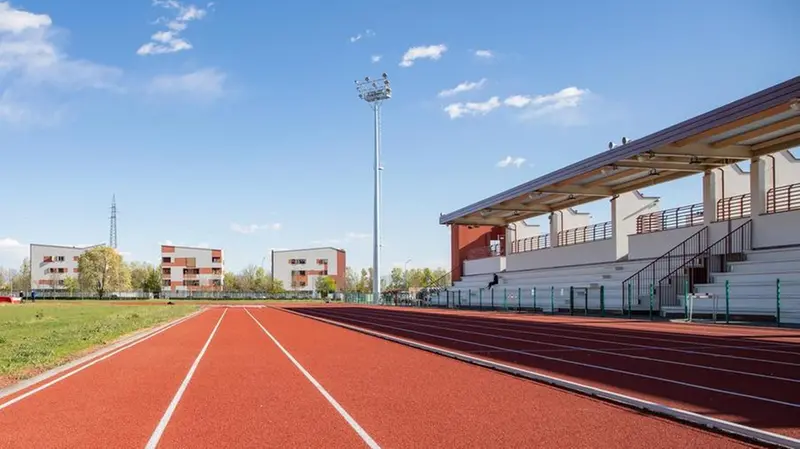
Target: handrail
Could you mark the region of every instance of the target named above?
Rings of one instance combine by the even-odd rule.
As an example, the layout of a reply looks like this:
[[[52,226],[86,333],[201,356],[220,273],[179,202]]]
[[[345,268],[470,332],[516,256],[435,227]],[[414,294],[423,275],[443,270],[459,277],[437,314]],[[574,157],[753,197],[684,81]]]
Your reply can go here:
[[[704,211],[702,203],[682,206],[676,208],[639,215],[636,221],[636,233],[641,234],[688,227],[703,224],[703,215]]]
[[[745,251],[752,249],[752,220],[748,220],[670,272],[658,281],[658,295],[660,299],[668,298],[668,301],[662,301],[660,305],[679,305],[678,294],[693,292],[696,283],[709,283],[713,281],[710,276],[712,272],[728,272],[728,261],[738,261],[732,255],[742,255],[739,260],[743,259]],[[680,279],[674,279],[682,270],[686,270],[687,282],[677,283]],[[688,283],[689,290],[684,292],[684,286]],[[672,288],[665,288],[665,283],[670,283]]]
[[[769,214],[796,210],[800,210],[800,183],[797,183],[773,188],[767,191],[767,203],[766,212]]]
[[[599,223],[582,227],[573,228],[562,231],[558,233],[558,242],[559,246],[565,246],[610,239],[613,237],[613,229],[611,221]]]
[[[512,242],[512,253],[516,253],[532,251],[548,248],[550,247],[550,234],[542,234],[535,236],[529,237]]]
[[[749,193],[720,199],[717,203],[717,208],[716,221],[725,221],[749,217],[751,214],[751,197]]]
[[[665,271],[668,273],[672,271],[673,260],[682,258],[684,264],[688,257],[698,253],[705,249],[707,244],[709,231],[707,226],[704,227],[687,238],[622,282],[623,308],[627,307],[629,302],[633,303],[633,298],[639,298],[645,295],[649,295],[650,287],[658,282],[662,278]]]

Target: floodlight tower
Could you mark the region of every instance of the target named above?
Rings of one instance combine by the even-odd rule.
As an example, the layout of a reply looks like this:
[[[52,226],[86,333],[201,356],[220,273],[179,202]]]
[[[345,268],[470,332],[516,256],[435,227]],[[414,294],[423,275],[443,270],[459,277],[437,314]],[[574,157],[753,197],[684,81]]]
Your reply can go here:
[[[383,73],[379,79],[372,79],[366,76],[363,81],[356,80],[355,84],[360,98],[366,102],[374,112],[374,201],[373,244],[373,266],[372,281],[373,301],[378,302],[381,297],[380,270],[380,173],[382,169],[380,162],[381,106],[383,102],[391,98],[391,89],[387,74]]]

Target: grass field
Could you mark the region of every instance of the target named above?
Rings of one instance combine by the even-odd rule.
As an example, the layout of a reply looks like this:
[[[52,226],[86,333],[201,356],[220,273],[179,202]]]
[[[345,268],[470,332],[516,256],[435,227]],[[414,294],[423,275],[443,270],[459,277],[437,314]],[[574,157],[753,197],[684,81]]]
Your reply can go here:
[[[63,303],[41,302],[18,305],[0,305],[0,387],[31,376],[64,363],[95,347],[111,342],[124,335],[181,317],[199,309],[196,304],[182,303],[171,306],[153,304],[149,307],[123,307],[119,305],[90,301]]]

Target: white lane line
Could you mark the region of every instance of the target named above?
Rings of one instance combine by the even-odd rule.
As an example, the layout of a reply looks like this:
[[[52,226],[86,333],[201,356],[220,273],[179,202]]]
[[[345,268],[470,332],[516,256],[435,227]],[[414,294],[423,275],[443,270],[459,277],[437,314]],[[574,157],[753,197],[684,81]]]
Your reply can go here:
[[[152,449],[156,448],[168,424],[197,368],[219,327],[228,309],[225,309],[213,329],[204,345],[191,366],[184,379],[161,419],[156,427],[147,444],[145,449]]]
[[[123,351],[135,346],[188,320],[199,315],[202,311],[179,319],[144,336],[143,337],[91,361],[65,374],[24,393],[6,402],[0,404],[0,411],[60,382],[88,368],[113,356]]]
[[[552,332],[554,326],[569,326],[582,327],[588,330],[580,330],[572,328],[566,329],[559,328],[558,331],[593,335],[604,335],[609,330],[639,331],[642,327],[618,327],[618,324],[632,324],[628,321],[610,322],[615,318],[604,318],[610,321],[601,326],[586,325],[579,322],[572,322],[564,320],[550,321],[532,320],[521,318],[517,315],[507,314],[492,316],[476,313],[464,313],[422,312],[412,311],[414,313],[445,317],[455,319],[462,317],[475,317],[484,320],[497,321],[500,325],[546,328]],[[742,349],[742,346],[718,344],[698,342],[697,340],[711,340],[716,341],[727,338],[750,338],[754,341],[762,342],[765,346],[751,348],[763,352],[775,353],[798,356],[800,353],[795,351],[783,351],[772,348],[791,347],[797,348],[797,343],[792,344],[773,342],[766,340],[761,340],[749,335],[732,334],[728,333],[689,334],[683,333],[672,333],[675,337],[683,339],[640,336],[636,335],[636,339],[645,340],[663,341],[732,349]],[[671,332],[671,330],[664,327],[650,327],[654,332]],[[799,335],[788,335],[775,338],[797,338]],[[653,323],[650,321],[643,321],[635,320],[636,323]],[[549,318],[548,316],[540,315],[536,318]],[[392,310],[384,308],[374,310]],[[681,326],[681,324],[674,324],[674,326]],[[362,308],[368,310],[367,306]]]
[[[261,323],[261,322],[252,315],[249,310],[244,309],[250,316],[281,351],[327,400],[371,449],[380,449],[379,445],[335,399],[281,344]]]
[[[653,346],[596,338],[578,337],[574,335],[565,335],[564,332],[585,333],[592,335],[603,335],[598,333],[558,329],[558,338],[565,340],[571,340],[590,341],[596,343],[605,343],[622,346],[626,346],[630,348],[617,348],[613,350],[629,351],[636,347],[645,350],[656,350],[731,359],[790,366],[800,366],[800,364],[789,362],[709,352],[699,351],[703,346],[690,346],[686,348],[673,348],[661,346]],[[500,330],[519,334],[542,335],[555,338],[554,329],[549,329],[550,332],[535,332],[535,330],[549,330],[545,328],[536,326],[510,327],[515,324],[510,324],[506,326],[500,326],[506,323],[498,323],[490,325],[464,323],[458,320],[450,320],[431,317],[425,317],[414,315],[413,320],[440,323],[444,322],[456,326],[461,326],[484,329]],[[407,316],[403,316],[372,311],[363,313],[370,316],[379,316],[384,317],[388,315],[398,318],[402,318],[407,321]],[[736,349],[748,349],[744,346],[729,346]],[[654,338],[636,336],[635,338],[649,340]],[[672,341],[668,339],[654,339],[662,341]],[[680,340],[671,340],[679,344]],[[591,351],[590,347],[583,350]],[[545,345],[550,343],[539,342]]]
[[[544,374],[531,370],[465,354],[461,352],[369,329],[346,323],[334,318],[327,318],[310,313],[296,311],[289,308],[280,308],[284,312],[326,323],[414,348],[445,356],[479,366],[496,370],[592,396],[597,397],[638,410],[645,410],[658,415],[671,417],[680,421],[708,427],[730,435],[734,435],[784,448],[800,448],[800,440],[783,435],[680,409],[611,391]],[[417,331],[407,331],[414,333],[425,334]],[[383,325],[377,325],[383,327],[392,327]],[[372,323],[361,321],[367,324]],[[446,337],[439,338],[450,339]]]
[[[359,320],[355,318],[330,313],[328,319],[350,321],[392,329],[459,343],[484,347],[496,350],[505,350],[506,352],[522,354],[527,356],[584,367],[633,376],[702,390],[776,404],[800,409],[800,404],[782,401],[733,391],[715,388],[661,377],[598,365],[543,355],[544,354],[535,354],[519,350],[488,344],[471,341],[399,327],[382,324],[371,321]],[[428,325],[444,331],[445,328]]]
[[[616,352],[600,349],[573,346],[501,335],[478,332],[450,327],[445,327],[443,322],[435,325],[424,324],[422,320],[417,318],[400,320],[398,319],[386,318],[381,314],[366,314],[366,317],[391,322],[444,330],[465,334],[528,343],[533,343],[570,350],[576,350],[584,352],[610,355],[619,357],[658,363],[674,365],[727,373],[793,383],[800,383],[800,379],[789,378],[751,372],[676,361]],[[525,333],[552,337],[552,334],[532,332]],[[563,337],[579,339],[578,337]],[[455,324],[448,321],[447,324]],[[508,329],[501,329],[508,332]],[[463,325],[474,327],[470,325]]]

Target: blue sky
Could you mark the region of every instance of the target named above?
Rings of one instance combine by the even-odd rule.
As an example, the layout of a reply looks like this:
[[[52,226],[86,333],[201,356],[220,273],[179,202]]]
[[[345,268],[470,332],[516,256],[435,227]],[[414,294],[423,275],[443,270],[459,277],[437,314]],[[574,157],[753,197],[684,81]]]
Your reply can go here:
[[[449,266],[449,230],[439,225],[437,216],[606,149],[607,141],[639,137],[800,74],[800,34],[796,22],[800,9],[798,1],[549,2],[511,1],[502,3],[314,1],[270,2],[220,0],[211,4],[153,0],[83,1],[22,0],[0,3],[0,168],[6,181],[0,203],[5,218],[0,226],[0,265],[17,266],[30,243],[87,244],[107,241],[110,198],[116,193],[119,210],[119,247],[131,259],[157,262],[160,242],[223,247],[230,270],[260,262],[270,249],[332,245],[346,248],[350,266],[361,267],[371,264],[372,162],[371,112],[357,97],[352,80],[388,71],[395,97],[385,105],[383,130],[385,270],[412,258],[411,266]],[[695,178],[646,191],[663,197],[663,208],[698,201],[700,181]],[[600,221],[607,219],[607,201],[584,207]],[[461,92],[439,95],[462,84]]]

